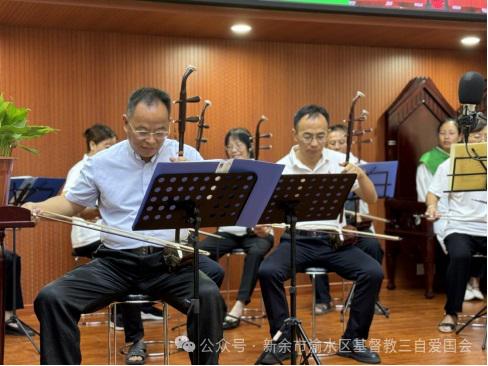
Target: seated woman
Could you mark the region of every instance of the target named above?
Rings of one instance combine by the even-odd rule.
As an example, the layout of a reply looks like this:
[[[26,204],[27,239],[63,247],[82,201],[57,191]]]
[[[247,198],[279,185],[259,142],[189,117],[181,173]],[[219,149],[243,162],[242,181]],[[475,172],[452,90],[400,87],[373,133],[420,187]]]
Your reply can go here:
[[[273,237],[271,228],[261,226],[250,229],[243,227],[228,227],[219,227],[217,234],[225,238],[225,240],[216,238],[208,237],[199,244],[200,248],[211,252],[211,257],[215,260],[237,248],[241,248],[245,250],[246,254],[240,286],[236,301],[234,305],[224,321],[224,329],[230,329],[238,327],[245,305],[251,301],[251,297],[257,281],[257,275],[259,267],[265,255],[269,252],[273,245]],[[249,131],[243,128],[235,128],[228,131],[225,137],[225,148],[227,157],[234,159],[252,159],[254,155],[252,147],[252,137]]]
[[[462,311],[462,305],[472,265],[472,257],[474,253],[479,252],[486,255],[487,238],[486,211],[486,191],[449,192],[449,179],[448,175],[451,161],[448,159],[439,165],[428,191],[426,201],[427,207],[426,214],[432,221],[446,216],[443,238],[448,254],[449,261],[446,279],[447,283],[446,290],[447,299],[445,306],[445,315],[438,327],[438,331],[446,333],[455,331],[457,323],[457,314]],[[470,133],[468,142],[477,142],[486,141],[486,120],[480,120],[474,131]],[[439,203],[441,198],[445,199],[446,206],[440,210]]]
[[[421,156],[417,170],[416,179],[416,184],[418,199],[419,202],[425,202],[428,189],[432,181],[434,175],[439,165],[449,158],[450,149],[451,145],[459,142],[462,138],[459,127],[456,121],[448,119],[439,126],[438,131],[438,145]],[[476,299],[482,300],[484,297],[482,293],[479,289],[479,277],[481,268],[473,267],[472,274],[467,286],[464,298],[465,301]],[[442,238],[446,221],[441,218],[434,222],[433,229],[441,248],[444,254],[448,254]],[[441,268],[437,268],[437,273],[444,273],[446,265],[441,257],[435,264]],[[438,211],[446,211],[446,206],[445,197],[440,197]]]

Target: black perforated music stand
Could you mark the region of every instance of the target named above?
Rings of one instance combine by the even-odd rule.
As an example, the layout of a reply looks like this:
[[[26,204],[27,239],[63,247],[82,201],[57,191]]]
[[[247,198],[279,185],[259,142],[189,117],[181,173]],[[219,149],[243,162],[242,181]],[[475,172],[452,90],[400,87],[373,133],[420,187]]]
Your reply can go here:
[[[276,342],[287,329],[291,329],[291,364],[296,364],[296,348],[297,339],[301,338],[300,347],[304,364],[308,364],[308,359],[311,355],[318,365],[320,361],[296,314],[296,221],[310,221],[333,220],[337,219],[342,210],[348,194],[356,178],[356,174],[301,174],[299,175],[283,175],[277,185],[273,195],[259,221],[260,224],[285,223],[289,226],[289,231],[291,246],[291,256],[290,317],[285,320],[283,325],[273,338]],[[260,363],[265,355],[264,351],[255,363]],[[310,353],[306,354],[305,345],[308,347]]]
[[[199,260],[197,246],[200,227],[231,226],[236,224],[256,183],[257,177],[256,173],[193,173],[183,174],[162,174],[153,179],[153,185],[148,188],[148,192],[139,212],[137,221],[133,225],[133,230],[152,230],[193,228],[194,232],[189,237],[189,242],[195,250],[193,255],[194,275],[194,293],[191,305],[194,311],[195,335],[195,353],[194,363],[200,364],[199,359],[199,316],[200,312],[199,295]]]

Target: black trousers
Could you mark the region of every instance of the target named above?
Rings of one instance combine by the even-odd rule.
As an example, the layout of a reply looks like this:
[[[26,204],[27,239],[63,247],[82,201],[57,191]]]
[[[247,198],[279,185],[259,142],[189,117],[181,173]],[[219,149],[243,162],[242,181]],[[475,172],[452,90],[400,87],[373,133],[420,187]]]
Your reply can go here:
[[[193,272],[191,266],[185,266],[174,272],[169,273],[164,263],[161,252],[143,256],[119,250],[112,250],[102,246],[98,249],[94,260],[67,273],[62,277],[45,286],[40,292],[34,302],[35,312],[40,322],[41,334],[41,364],[81,364],[80,333],[77,324],[82,313],[93,312],[130,293],[144,293],[163,300],[180,311],[188,315],[187,325],[189,338],[194,342],[204,343],[210,347],[200,349],[200,364],[218,364],[218,343],[223,337],[222,324],[225,312],[225,304],[215,283],[200,271],[200,323],[199,329],[200,339],[195,339],[195,325],[193,319],[193,309],[190,305],[193,294]],[[190,359],[195,363],[195,354],[190,352]]]
[[[217,232],[217,234],[225,238],[225,240],[211,237],[208,237],[199,244],[199,248],[209,251],[212,259],[216,261],[222,256],[237,248],[241,248],[245,250],[246,254],[244,261],[244,266],[239,289],[237,296],[237,300],[241,301],[248,305],[257,282],[257,275],[259,267],[265,256],[269,252],[273,245],[273,235],[262,238],[253,234],[247,234],[243,236],[239,236],[224,232]]]
[[[355,295],[352,301],[349,320],[343,338],[345,339],[368,338],[369,330],[373,318],[375,301],[383,276],[382,269],[378,262],[365,253],[359,248],[352,246],[336,251],[329,245],[327,237],[311,238],[297,236],[296,259],[297,271],[302,272],[308,267],[316,266],[326,268],[337,273],[347,279],[356,281],[357,285]],[[264,260],[259,269],[259,278],[270,327],[271,337],[280,329],[285,319],[289,316],[287,300],[284,288],[284,282],[291,276],[290,259],[290,241],[289,236],[285,234],[281,239],[280,245]],[[285,332],[285,337],[290,337]]]
[[[122,304],[117,306],[121,313],[124,327],[125,339],[126,343],[133,343],[144,337],[144,331],[143,322],[141,316],[141,305],[135,304]],[[220,289],[224,276],[224,270],[218,263],[206,256],[200,255],[199,260],[199,265],[200,271],[207,275]]]
[[[377,261],[381,265],[383,260],[384,252],[378,239],[369,237],[358,237],[357,241],[354,245],[363,251]],[[325,304],[331,302],[330,290],[328,274],[325,275],[321,275],[316,277],[316,302]]]
[[[8,250],[4,249],[5,277],[5,310],[9,311],[13,310],[13,293],[14,285],[16,293],[15,300],[16,309],[24,308],[23,303],[21,284],[21,257]],[[13,264],[16,260],[16,269],[15,284],[13,281],[14,273]]]
[[[447,300],[445,306],[445,313],[451,315],[455,315],[462,310],[462,306],[467,285],[471,272],[471,268],[473,261],[472,256],[476,253],[487,254],[487,237],[473,236],[465,234],[454,233],[447,236],[444,240],[448,253],[449,262],[446,277],[446,290]]]

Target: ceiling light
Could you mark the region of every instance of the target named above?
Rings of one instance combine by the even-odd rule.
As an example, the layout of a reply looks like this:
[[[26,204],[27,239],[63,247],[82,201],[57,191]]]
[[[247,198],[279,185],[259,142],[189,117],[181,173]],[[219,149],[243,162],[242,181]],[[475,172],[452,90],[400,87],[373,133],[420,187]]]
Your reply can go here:
[[[480,43],[480,38],[476,36],[467,36],[461,39],[461,43],[466,46],[474,46]]]
[[[234,24],[231,28],[232,31],[237,34],[245,34],[249,33],[252,29],[252,28],[250,25],[241,23],[239,24]]]

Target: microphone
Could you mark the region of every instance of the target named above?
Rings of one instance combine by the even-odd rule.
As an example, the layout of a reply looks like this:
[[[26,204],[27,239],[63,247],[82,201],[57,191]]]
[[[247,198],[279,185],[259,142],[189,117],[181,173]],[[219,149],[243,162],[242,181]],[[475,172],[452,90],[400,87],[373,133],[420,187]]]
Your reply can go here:
[[[483,96],[486,82],[482,75],[473,71],[468,71],[460,78],[458,91],[459,101],[462,106],[462,112],[458,119],[459,125],[464,135],[465,141],[467,143],[469,133],[476,127],[477,121],[476,105],[481,103]]]
[[[482,75],[473,71],[471,71],[464,74],[460,79],[458,92],[459,96],[459,102],[464,105],[476,105],[481,103],[485,86],[485,81]]]

